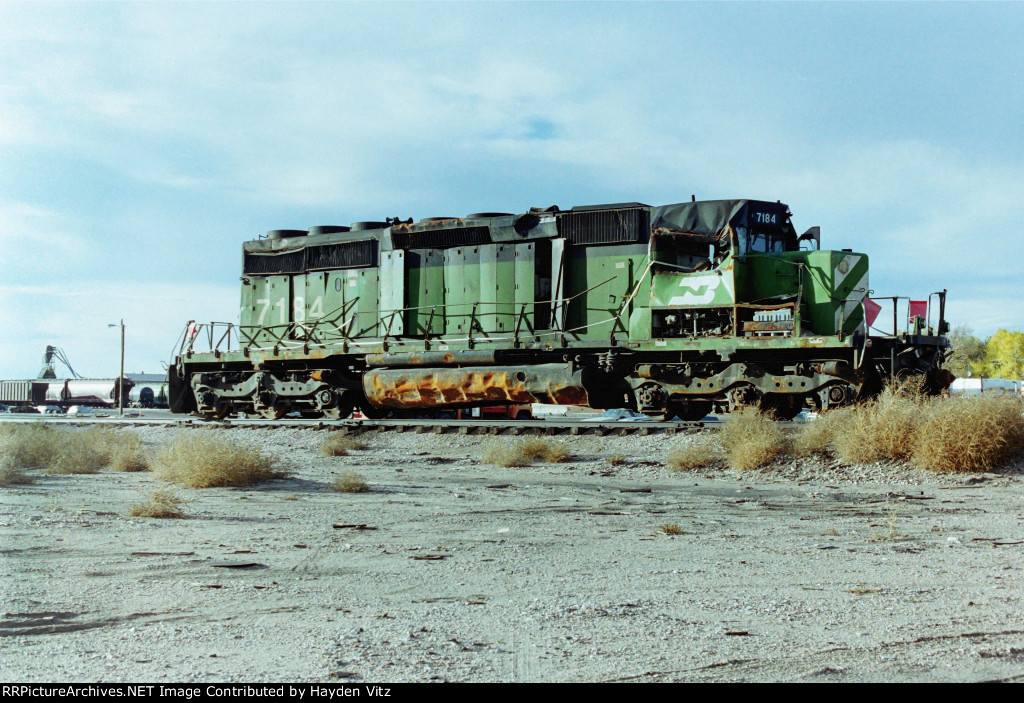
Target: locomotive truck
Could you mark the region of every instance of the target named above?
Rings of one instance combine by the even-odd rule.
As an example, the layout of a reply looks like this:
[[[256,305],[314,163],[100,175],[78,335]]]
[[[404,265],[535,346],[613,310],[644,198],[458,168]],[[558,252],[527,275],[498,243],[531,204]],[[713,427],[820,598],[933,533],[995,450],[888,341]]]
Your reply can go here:
[[[821,250],[818,227],[797,235],[787,204],[754,200],[716,200],[653,206],[636,203],[560,208],[533,208],[521,214],[485,212],[459,217],[375,221],[298,230],[277,230],[243,244],[240,323],[190,323],[180,339],[169,377],[171,410],[219,419],[239,411],[275,419],[293,411],[309,417],[344,418],[357,408],[370,417],[495,405],[546,403],[633,409],[652,416],[699,419],[710,411],[752,406],[781,418],[792,418],[805,406],[821,410],[874,396],[888,378],[923,374],[926,389],[939,393],[953,378],[941,367],[949,352],[944,291],[929,296],[929,312],[901,331],[894,317],[892,332],[880,333],[871,326],[868,255],[850,250]]]

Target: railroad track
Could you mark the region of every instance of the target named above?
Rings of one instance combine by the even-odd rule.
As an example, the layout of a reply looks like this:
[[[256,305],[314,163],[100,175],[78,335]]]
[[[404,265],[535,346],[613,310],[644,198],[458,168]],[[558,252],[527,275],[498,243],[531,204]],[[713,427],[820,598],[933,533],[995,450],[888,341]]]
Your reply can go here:
[[[97,417],[71,418],[56,416],[7,416],[1,422],[45,422],[57,425],[112,425],[121,427],[142,426],[211,427],[249,429],[275,427],[282,427],[337,431],[349,434],[381,432],[429,434],[498,435],[570,435],[624,436],[693,433],[719,429],[723,423],[717,419],[694,422],[618,421],[603,422],[588,420],[482,420],[362,419],[328,420],[283,418],[278,420],[258,419],[232,419],[219,421],[190,417],[171,416],[163,417]],[[799,422],[781,422],[783,428],[791,428],[804,424]]]

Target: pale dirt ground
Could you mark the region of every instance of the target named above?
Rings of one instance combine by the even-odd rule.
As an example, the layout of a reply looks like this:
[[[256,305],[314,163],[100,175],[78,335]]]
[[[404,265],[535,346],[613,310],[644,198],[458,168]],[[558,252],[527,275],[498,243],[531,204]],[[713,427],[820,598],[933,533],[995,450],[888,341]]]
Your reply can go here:
[[[696,680],[913,681],[1005,679],[1024,675],[1024,544],[992,544],[1024,541],[1024,477],[1020,466],[973,481],[887,466],[841,468],[820,460],[798,462],[766,473],[672,473],[662,466],[667,445],[693,440],[686,437],[565,437],[575,455],[571,463],[508,469],[485,465],[479,457],[490,438],[401,434],[371,436],[369,448],[344,458],[322,458],[317,451],[326,433],[314,430],[248,429],[229,435],[279,453],[293,477],[250,489],[181,489],[188,520],[129,518],[128,507],[161,484],[148,473],[42,477],[30,486],[0,488],[0,677],[4,682],[107,681],[692,681]],[[329,489],[333,477],[352,468],[366,477],[374,492],[342,495]],[[171,440],[176,430],[149,427],[138,430],[152,447]],[[618,452],[631,458],[628,465],[612,467],[606,458]],[[219,568],[221,562],[258,564],[246,569]],[[683,535],[661,534],[664,524],[679,525]]]

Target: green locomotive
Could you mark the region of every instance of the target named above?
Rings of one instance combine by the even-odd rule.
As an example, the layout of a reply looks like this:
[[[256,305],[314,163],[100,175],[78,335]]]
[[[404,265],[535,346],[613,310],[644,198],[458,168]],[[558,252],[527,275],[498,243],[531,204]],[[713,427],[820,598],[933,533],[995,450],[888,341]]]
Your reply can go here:
[[[634,408],[648,415],[699,419],[709,412],[751,405],[790,419],[806,405],[820,410],[877,394],[885,377],[924,373],[928,389],[937,393],[953,379],[941,367],[948,353],[943,292],[937,294],[938,320],[915,318],[910,329],[879,335],[867,324],[868,256],[856,252],[820,250],[817,227],[797,236],[786,204],[751,200],[720,200],[652,206],[637,203],[531,210],[522,214],[490,213],[400,221],[359,222],[350,226],[275,231],[243,245],[241,323],[189,324],[170,374],[171,410],[219,418],[236,411],[277,418],[291,412],[342,419],[357,408],[370,417],[500,404],[545,403]]]

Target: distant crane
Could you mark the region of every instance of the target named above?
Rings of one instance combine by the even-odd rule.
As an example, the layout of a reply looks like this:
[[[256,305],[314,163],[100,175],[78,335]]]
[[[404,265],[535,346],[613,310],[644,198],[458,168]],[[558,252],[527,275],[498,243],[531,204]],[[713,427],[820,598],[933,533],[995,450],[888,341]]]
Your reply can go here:
[[[72,378],[83,378],[71,366],[64,351],[60,348],[55,347],[51,345],[47,345],[43,360],[44,364],[38,375],[38,379],[57,379],[54,360],[60,361],[66,367],[70,373]]]

